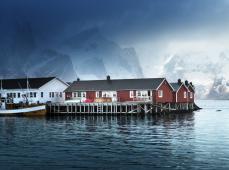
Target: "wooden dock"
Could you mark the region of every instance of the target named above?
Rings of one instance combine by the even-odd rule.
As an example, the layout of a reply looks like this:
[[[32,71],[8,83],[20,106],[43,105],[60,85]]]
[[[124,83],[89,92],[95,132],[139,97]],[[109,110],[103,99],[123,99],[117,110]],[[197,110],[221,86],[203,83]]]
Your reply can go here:
[[[46,105],[46,109],[48,114],[50,115],[61,114],[79,114],[77,115],[84,114],[92,115],[97,114],[109,114],[113,115],[122,114],[143,114],[169,112],[189,112],[195,110],[195,107],[193,103],[173,104],[169,103],[165,104],[154,104],[150,102],[110,102],[108,103],[67,103],[69,104],[63,103],[50,103]]]

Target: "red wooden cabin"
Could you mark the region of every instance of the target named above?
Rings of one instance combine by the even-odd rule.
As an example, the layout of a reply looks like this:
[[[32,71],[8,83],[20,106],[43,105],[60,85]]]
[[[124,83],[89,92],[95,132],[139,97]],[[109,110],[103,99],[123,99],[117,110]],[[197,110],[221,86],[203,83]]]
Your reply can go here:
[[[187,83],[189,82],[186,82],[186,86],[189,90],[188,97],[188,102],[190,103],[194,103],[195,93],[195,88],[192,83],[193,82]]]
[[[111,79],[108,75],[106,80],[90,80],[84,81],[78,80],[74,82],[65,90],[66,96],[66,100],[72,100],[77,99],[84,100],[88,99],[92,100],[96,102],[102,98],[111,98],[111,101],[116,102],[139,101],[149,101],[155,103],[173,103],[173,93],[174,89],[168,82],[165,78],[158,78],[136,79]]]
[[[189,101],[189,90],[184,83],[183,84],[179,78],[178,82],[174,83],[170,83],[173,88],[174,88],[173,97],[173,103],[188,103]]]

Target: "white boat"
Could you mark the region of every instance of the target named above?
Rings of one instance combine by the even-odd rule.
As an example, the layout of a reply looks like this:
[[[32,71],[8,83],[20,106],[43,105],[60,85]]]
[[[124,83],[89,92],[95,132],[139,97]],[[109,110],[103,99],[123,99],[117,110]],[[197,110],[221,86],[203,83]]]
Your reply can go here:
[[[3,115],[9,116],[12,115],[32,116],[38,116],[45,115],[46,113],[46,105],[31,104],[30,105],[28,100],[27,98],[27,94],[29,93],[25,93],[25,102],[22,103],[24,104],[18,105],[13,102],[13,99],[8,96],[7,95],[3,89],[2,86],[2,82],[1,80],[1,85],[0,110],[0,116]],[[28,78],[27,81],[27,90],[29,86]]]
[[[38,116],[45,115],[46,113],[46,107],[45,105],[41,105],[39,106],[31,106],[31,107],[29,106],[24,108],[12,109],[0,109],[0,115],[16,115],[31,116]]]

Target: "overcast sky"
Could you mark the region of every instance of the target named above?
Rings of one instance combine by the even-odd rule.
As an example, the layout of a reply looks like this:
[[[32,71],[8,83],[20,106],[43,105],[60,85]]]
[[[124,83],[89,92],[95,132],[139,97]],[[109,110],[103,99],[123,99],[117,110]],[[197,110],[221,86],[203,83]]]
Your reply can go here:
[[[0,29],[1,41],[8,42],[7,37],[11,34],[16,24],[22,22],[27,22],[31,23],[33,31],[38,41],[53,44],[55,40],[73,35],[87,28],[96,27],[108,38],[118,43],[125,48],[131,46],[135,48],[141,60],[142,67],[149,67],[153,61],[160,63],[164,60],[165,56],[176,54],[191,54],[200,53],[207,55],[217,56],[221,51],[227,51],[229,44],[228,40],[229,16],[229,0],[135,0],[1,0],[0,5]],[[144,69],[146,76],[150,76],[153,72]]]

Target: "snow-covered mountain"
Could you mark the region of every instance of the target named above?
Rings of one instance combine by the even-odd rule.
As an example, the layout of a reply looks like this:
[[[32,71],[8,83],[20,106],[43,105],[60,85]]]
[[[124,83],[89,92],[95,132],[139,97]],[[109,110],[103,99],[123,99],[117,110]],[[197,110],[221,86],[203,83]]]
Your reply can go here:
[[[192,81],[196,87],[197,91],[197,98],[224,99],[229,99],[229,74],[228,76],[229,68],[229,57],[225,53],[221,53],[216,58],[215,56],[209,57],[209,56],[194,54],[196,55],[176,55],[168,56],[164,65],[163,72],[166,77],[171,81],[176,81],[176,78],[180,78],[184,80],[188,80]]]
[[[116,43],[107,39],[102,35],[98,29],[94,28],[93,29],[89,29],[79,33],[76,35],[64,41],[60,46],[60,51],[67,54],[71,56],[72,62],[77,73],[81,77],[86,78],[94,76],[98,78],[104,78],[108,73],[112,77],[116,78],[131,77],[142,77],[143,75],[142,70],[139,64],[138,57],[136,53],[134,48],[122,48]]]
[[[97,78],[104,78],[108,74],[115,78],[124,77],[142,77],[142,71],[138,61],[138,57],[134,49],[135,48],[122,48],[114,42],[108,40],[96,29],[89,29],[75,35],[65,40],[61,39],[55,44],[45,47],[42,42],[37,43],[30,24],[24,23],[17,26],[15,31],[8,44],[1,44],[0,51],[0,57],[1,61],[0,68],[0,72],[2,77],[10,78],[30,76],[30,77],[45,76],[56,76],[66,81],[72,81],[79,77],[83,79]]]

